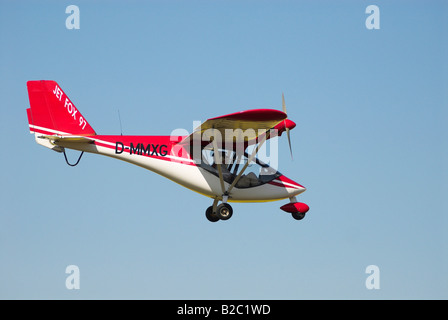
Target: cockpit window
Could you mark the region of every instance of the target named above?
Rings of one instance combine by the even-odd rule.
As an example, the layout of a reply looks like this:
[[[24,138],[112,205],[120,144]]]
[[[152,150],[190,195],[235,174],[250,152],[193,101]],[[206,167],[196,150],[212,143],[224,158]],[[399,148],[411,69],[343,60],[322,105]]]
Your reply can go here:
[[[282,175],[276,170],[256,158],[254,158],[249,164],[244,172],[234,187],[241,188],[246,188],[258,186],[268,182]],[[222,164],[221,167],[224,181],[231,184],[244,167],[247,162],[250,155],[246,152],[243,154],[237,154],[236,152],[227,150],[219,150]],[[217,165],[215,162],[214,150],[204,149],[202,151],[202,156],[201,167],[214,175],[219,176]]]

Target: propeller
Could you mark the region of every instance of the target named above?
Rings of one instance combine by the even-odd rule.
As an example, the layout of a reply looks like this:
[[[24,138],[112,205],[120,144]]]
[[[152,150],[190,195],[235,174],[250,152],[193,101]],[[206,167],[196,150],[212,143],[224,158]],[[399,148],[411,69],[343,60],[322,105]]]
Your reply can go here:
[[[286,118],[284,121],[284,124],[287,135],[290,151],[291,155],[291,159],[293,160],[292,145],[291,146],[290,130],[287,126]],[[285,101],[283,91],[282,93],[282,109],[285,114],[287,114]],[[291,121],[290,119],[289,121]]]

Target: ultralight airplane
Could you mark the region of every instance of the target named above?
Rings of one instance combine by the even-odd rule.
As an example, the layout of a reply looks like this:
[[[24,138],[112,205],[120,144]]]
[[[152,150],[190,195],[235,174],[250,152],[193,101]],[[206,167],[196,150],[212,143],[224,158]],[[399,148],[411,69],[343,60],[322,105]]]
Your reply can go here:
[[[289,199],[288,203],[279,208],[291,214],[294,219],[301,220],[309,209],[308,205],[297,201],[296,197],[307,189],[283,175],[271,166],[259,160],[256,156],[265,141],[286,132],[291,149],[289,131],[297,125],[287,118],[284,97],[282,96],[283,111],[271,109],[253,109],[208,119],[187,136],[142,136],[120,135],[98,135],[56,82],[47,80],[27,81],[30,106],[27,110],[30,133],[34,133],[36,143],[63,154],[68,165],[74,166],[78,164],[84,152],[104,155],[131,163],[152,171],[198,193],[213,199],[213,204],[206,209],[206,216],[209,221],[229,220],[234,211],[228,202],[262,202]],[[69,163],[64,149],[74,149],[82,152],[75,164]]]

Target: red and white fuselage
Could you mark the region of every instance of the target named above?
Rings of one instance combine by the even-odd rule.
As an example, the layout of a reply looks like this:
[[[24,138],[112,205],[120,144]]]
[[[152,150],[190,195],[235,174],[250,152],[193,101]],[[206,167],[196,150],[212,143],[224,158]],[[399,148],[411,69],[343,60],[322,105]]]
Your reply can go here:
[[[91,141],[91,143],[81,142],[83,143],[66,142],[62,139],[56,144],[61,147],[108,156],[136,165],[154,172],[183,186],[211,198],[220,197],[222,193],[219,177],[198,166],[188,152],[180,152],[177,143],[182,140],[184,136],[133,136],[111,135],[95,135],[82,137]],[[251,188],[235,188],[227,201],[231,202],[255,202],[272,201],[289,198],[304,192],[306,188],[283,175],[267,183]],[[35,133],[37,142],[49,143],[48,139],[38,137],[44,135],[48,136],[55,135],[64,137],[70,134],[36,126],[30,124],[30,130]],[[229,183],[224,184],[228,187]]]
[[[294,205],[296,196],[305,191],[306,188],[281,174],[274,169],[270,170],[277,173],[269,179],[250,185],[237,184],[229,188],[231,181],[223,181],[221,176],[204,166],[201,160],[196,160],[186,145],[181,143],[187,138],[183,136],[149,136],[97,135],[96,133],[55,81],[28,81],[28,89],[31,108],[27,109],[30,131],[35,134],[35,138],[38,143],[48,148],[61,152],[66,148],[107,156],[133,164],[152,171],[189,189],[216,200],[223,201],[223,188],[231,191],[226,195],[225,202],[258,202],[271,201],[289,198]],[[271,169],[264,164],[264,169]]]

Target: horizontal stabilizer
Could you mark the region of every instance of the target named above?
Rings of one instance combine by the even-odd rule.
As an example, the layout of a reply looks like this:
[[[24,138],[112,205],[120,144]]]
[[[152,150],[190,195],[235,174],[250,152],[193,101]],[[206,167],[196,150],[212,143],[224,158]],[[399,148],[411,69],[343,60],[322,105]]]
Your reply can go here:
[[[94,140],[81,136],[67,136],[49,135],[42,135],[37,137],[49,140],[54,143],[56,144],[59,142],[64,142],[83,143],[87,143],[91,144],[94,143]]]
[[[37,133],[35,133],[35,139],[37,143],[48,148],[53,150],[57,152],[63,152],[65,147],[71,144],[90,144],[94,143],[94,140],[89,139],[85,137],[79,136],[70,136],[48,135],[40,135]]]

